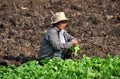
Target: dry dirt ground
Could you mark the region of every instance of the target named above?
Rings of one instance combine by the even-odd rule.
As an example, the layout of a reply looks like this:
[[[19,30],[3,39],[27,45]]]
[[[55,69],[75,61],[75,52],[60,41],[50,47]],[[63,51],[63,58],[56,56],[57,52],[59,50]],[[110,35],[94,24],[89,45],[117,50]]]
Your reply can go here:
[[[26,61],[35,59],[38,57],[37,53],[38,53],[41,40],[46,31],[49,27],[50,21],[51,23],[50,17],[53,15],[49,12],[51,11],[56,12],[60,11],[64,11],[66,15],[70,20],[68,26],[67,31],[79,40],[79,43],[81,47],[81,51],[80,49],[79,54],[76,58],[81,58],[84,53],[88,56],[93,56],[106,57],[107,53],[113,56],[118,55],[120,55],[120,0],[0,0],[0,64],[3,65],[9,65],[11,64],[20,65]]]

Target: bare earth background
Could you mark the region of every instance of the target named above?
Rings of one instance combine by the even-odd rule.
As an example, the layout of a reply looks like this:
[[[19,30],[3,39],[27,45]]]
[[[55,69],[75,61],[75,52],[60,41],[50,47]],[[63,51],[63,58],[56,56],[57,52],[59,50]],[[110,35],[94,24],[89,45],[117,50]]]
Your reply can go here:
[[[93,56],[106,57],[107,53],[113,56],[118,55],[120,55],[120,0],[0,0],[0,64],[3,65],[9,65],[11,64],[20,65],[25,62],[29,60],[32,60],[38,58],[38,54],[40,43],[42,39],[43,36],[49,27],[50,21],[51,23],[50,17],[52,16],[50,12],[51,11],[56,12],[60,11],[64,11],[66,15],[70,20],[68,26],[67,31],[79,40],[79,43],[81,47],[81,49],[79,52],[79,56],[75,57],[76,58],[80,59],[84,53],[88,56]]]

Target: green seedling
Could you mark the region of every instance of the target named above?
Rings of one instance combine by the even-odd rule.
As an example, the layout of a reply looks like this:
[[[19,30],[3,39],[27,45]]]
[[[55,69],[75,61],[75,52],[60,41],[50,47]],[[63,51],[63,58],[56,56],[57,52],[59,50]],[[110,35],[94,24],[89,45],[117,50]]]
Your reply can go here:
[[[78,54],[79,49],[80,51],[80,46],[79,45],[75,46],[74,46],[69,49],[73,51],[75,56],[79,55]]]

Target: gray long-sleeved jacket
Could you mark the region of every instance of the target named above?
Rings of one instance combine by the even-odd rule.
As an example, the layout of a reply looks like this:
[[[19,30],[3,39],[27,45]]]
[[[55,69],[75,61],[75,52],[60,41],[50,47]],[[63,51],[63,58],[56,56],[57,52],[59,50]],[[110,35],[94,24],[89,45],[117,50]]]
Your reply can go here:
[[[65,39],[66,43],[64,44],[61,43],[59,39],[59,33],[58,35],[59,29],[56,27],[54,26],[50,28],[45,35],[42,41],[39,53],[39,57],[40,59],[48,57],[54,57],[55,53],[57,53],[59,50],[64,49],[69,49],[73,46],[71,40],[75,38],[69,34],[65,31],[64,34]]]

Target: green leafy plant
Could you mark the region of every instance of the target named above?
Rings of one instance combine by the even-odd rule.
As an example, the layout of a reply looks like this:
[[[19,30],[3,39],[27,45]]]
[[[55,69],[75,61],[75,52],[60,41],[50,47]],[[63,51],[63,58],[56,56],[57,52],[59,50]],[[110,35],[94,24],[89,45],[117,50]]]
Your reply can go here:
[[[22,65],[18,67],[12,66],[4,67],[6,66],[0,66],[0,79],[120,79],[120,56],[116,56],[112,57],[108,55],[108,57],[106,59],[97,57],[96,56],[90,57],[85,56],[87,55],[83,55],[82,59],[79,60],[75,59],[76,60],[68,59],[64,60],[60,58],[46,59],[43,61],[41,61],[45,64],[42,66],[37,63],[39,62],[35,60],[27,62]]]
[[[80,51],[80,46],[79,45],[75,46],[74,46],[69,49],[73,51],[75,56],[79,55],[78,54],[79,49]]]

